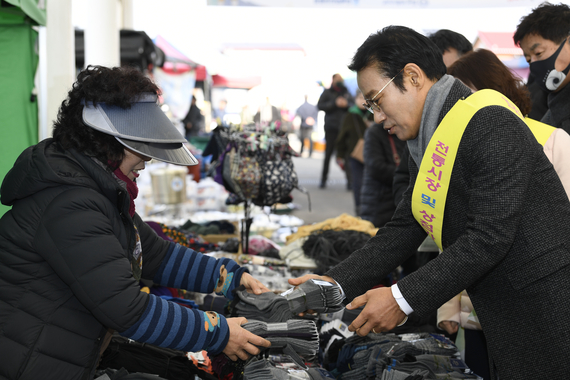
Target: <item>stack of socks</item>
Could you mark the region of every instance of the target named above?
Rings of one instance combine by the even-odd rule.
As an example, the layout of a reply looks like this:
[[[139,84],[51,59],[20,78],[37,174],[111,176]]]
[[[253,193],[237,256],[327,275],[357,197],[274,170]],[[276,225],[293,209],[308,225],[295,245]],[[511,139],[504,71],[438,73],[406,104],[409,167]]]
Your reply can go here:
[[[253,319],[270,323],[283,322],[288,320],[294,317],[294,315],[290,310],[286,300],[282,297],[274,293],[270,292],[263,293],[258,295],[250,293],[245,290],[237,290],[235,299],[239,300],[235,306],[232,315],[237,316],[244,317],[247,319]]]
[[[377,380],[417,380],[432,379],[436,378],[429,377],[429,373],[426,371],[416,370],[411,373],[402,372],[394,369],[390,370],[385,370],[381,376],[376,377]]]
[[[463,361],[457,357],[458,351],[454,344],[447,338],[437,334],[421,333],[399,335],[391,334],[368,334],[365,338],[357,335],[334,341],[324,361],[326,369],[337,371],[342,374],[342,380],[373,379],[379,380],[394,379],[433,379],[437,378],[460,379],[476,379],[477,377],[471,373]],[[333,350],[339,350],[334,361],[335,354]],[[338,341],[342,345],[335,345]]]
[[[295,319],[291,319],[286,322],[278,323],[268,323],[260,321],[250,321],[242,325],[243,328],[271,342],[271,348],[285,347],[288,346],[297,354],[309,360],[315,357],[319,350],[319,340],[317,328],[315,322],[311,320]]]
[[[340,289],[337,285],[324,281],[315,279],[311,279],[300,285],[296,288],[293,288],[281,294],[281,296],[286,298],[289,304],[290,310],[295,314],[303,312],[307,310],[312,310],[318,313],[332,313],[337,312],[343,309],[342,302],[343,298],[341,294]]]
[[[269,360],[259,360],[248,363],[245,368],[243,378],[245,380],[327,380],[335,378],[330,373],[320,368],[298,369],[289,369],[274,366]]]
[[[457,348],[451,340],[442,335],[429,333],[421,333],[417,334],[406,334],[402,335],[402,341],[408,341],[414,345],[418,349],[422,351],[421,354],[427,354],[449,356],[453,355],[457,352]]]
[[[342,300],[340,289],[337,285],[324,281],[316,280],[312,279],[302,284],[295,289],[293,288],[279,295],[269,292],[258,295],[249,293],[245,290],[237,290],[236,294],[240,301],[235,306],[235,314],[249,319],[253,319],[268,322],[284,322],[294,317],[299,313],[310,310],[320,313],[329,313],[339,311],[343,309]]]

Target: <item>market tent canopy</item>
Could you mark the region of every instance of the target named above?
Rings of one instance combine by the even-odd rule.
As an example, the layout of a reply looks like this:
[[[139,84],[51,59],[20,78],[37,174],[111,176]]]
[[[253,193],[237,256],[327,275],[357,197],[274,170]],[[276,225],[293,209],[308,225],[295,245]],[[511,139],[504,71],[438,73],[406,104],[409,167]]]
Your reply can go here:
[[[195,62],[186,56],[173,46],[165,39],[159,35],[154,39],[154,43],[165,53],[165,62],[161,69],[170,74],[181,74],[192,70],[196,70],[196,81],[204,81],[207,76],[207,72],[206,67]]]
[[[214,88],[215,87],[239,88],[244,89],[250,89],[261,84],[261,77],[257,76],[241,77],[228,77],[216,74],[212,76],[213,84]]]
[[[447,8],[498,7],[531,6],[537,5],[542,1],[532,0],[437,0],[412,1],[376,0],[316,0],[312,1],[304,0],[263,0],[231,1],[207,0],[208,6],[240,6],[255,7],[253,6],[266,7],[331,8],[360,9],[371,8],[400,9],[410,9],[417,8],[422,9]]]
[[[496,54],[501,61],[515,74],[525,81],[527,79],[530,71],[529,66],[524,57],[524,54],[521,48],[515,44],[513,38],[514,32],[485,32],[479,31],[474,46],[475,49],[483,48],[491,51]]]
[[[45,10],[40,7],[37,1],[17,1],[13,0],[8,2],[0,1],[0,56],[0,81],[4,90],[0,96],[0,113],[2,117],[2,128],[0,128],[0,183],[4,178],[6,174],[12,167],[16,159],[24,149],[38,142],[38,112],[36,96],[34,94],[34,81],[38,60],[36,49],[37,37],[38,33],[33,29],[34,22],[45,24]],[[7,206],[0,205],[0,217],[8,210]]]
[[[492,51],[497,55],[523,55],[523,51],[519,46],[515,45],[513,38],[515,32],[485,32],[479,31],[477,39],[474,45],[475,47],[484,48]]]
[[[36,24],[46,26],[46,2],[42,0],[4,0],[2,2],[8,3],[1,5],[3,12],[17,14],[24,14],[32,19]]]

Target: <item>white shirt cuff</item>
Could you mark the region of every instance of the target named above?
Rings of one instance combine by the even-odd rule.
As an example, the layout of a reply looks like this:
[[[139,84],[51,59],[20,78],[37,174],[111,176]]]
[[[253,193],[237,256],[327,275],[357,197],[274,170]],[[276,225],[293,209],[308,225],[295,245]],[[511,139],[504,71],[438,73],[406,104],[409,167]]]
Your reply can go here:
[[[392,294],[399,306],[402,311],[407,315],[412,314],[413,310],[408,303],[404,298],[400,290],[399,289],[397,284],[393,284],[391,287]]]
[[[339,288],[342,299],[343,301],[346,297],[346,296],[343,290],[341,285],[339,284],[341,283],[336,282],[336,279],[335,281],[336,283]]]

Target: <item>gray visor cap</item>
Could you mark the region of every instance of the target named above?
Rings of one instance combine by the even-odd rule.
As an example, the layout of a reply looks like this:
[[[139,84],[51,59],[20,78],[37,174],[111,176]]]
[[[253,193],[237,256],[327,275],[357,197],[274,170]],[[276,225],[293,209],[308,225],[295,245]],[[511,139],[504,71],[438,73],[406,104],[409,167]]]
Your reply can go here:
[[[138,100],[132,103],[129,110],[99,102],[95,107],[92,102],[85,102],[82,115],[84,123],[94,129],[113,136],[122,144],[132,150],[158,160],[179,165],[187,166],[199,164],[196,159],[184,145],[187,141],[180,133],[160,108],[157,103],[157,94],[148,93],[140,96]]]

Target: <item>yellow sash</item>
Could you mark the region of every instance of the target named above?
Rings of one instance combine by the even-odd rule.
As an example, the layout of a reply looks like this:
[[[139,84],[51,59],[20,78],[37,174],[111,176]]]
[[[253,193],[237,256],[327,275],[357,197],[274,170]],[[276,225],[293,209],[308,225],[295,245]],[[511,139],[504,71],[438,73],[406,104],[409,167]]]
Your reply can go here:
[[[476,92],[464,100],[459,100],[443,119],[431,139],[423,156],[412,196],[412,212],[415,218],[442,251],[442,229],[445,205],[454,163],[461,139],[468,123],[477,111],[484,107],[494,105],[503,106],[513,112],[525,122],[540,144],[544,145],[556,128],[537,121],[523,117],[519,109],[504,95],[494,90],[484,89]]]

